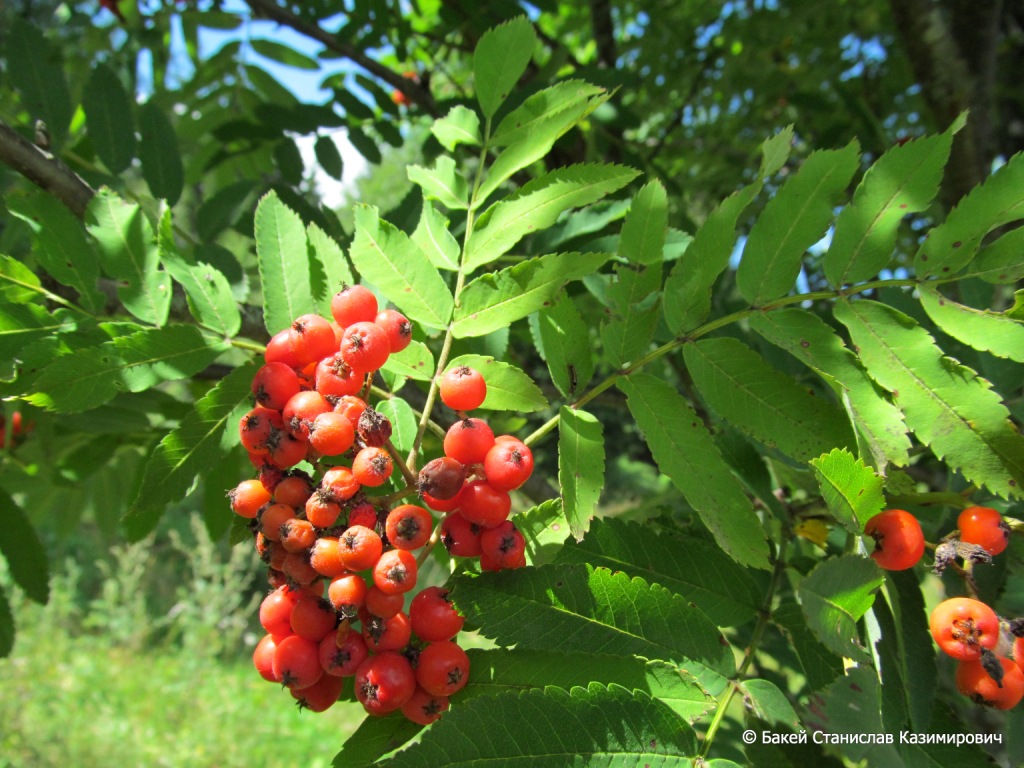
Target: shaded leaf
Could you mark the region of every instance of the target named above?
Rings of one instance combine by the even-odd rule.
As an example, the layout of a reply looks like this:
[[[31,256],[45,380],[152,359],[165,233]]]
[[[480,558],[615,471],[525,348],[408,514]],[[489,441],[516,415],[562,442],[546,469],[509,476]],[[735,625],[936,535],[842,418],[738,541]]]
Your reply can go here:
[[[4,489],[0,489],[0,507],[3,511],[3,524],[0,528],[0,552],[6,560],[10,575],[27,597],[40,604],[46,604],[49,596],[49,565],[46,552],[40,539],[24,511]],[[0,646],[0,656],[4,655]]]
[[[800,730],[800,720],[788,698],[775,684],[767,680],[759,679],[749,679],[742,682],[739,687],[755,716],[764,721],[774,725],[780,725],[795,731]]]
[[[178,426],[165,435],[153,451],[147,461],[138,494],[124,519],[125,530],[132,540],[141,539],[154,529],[166,508],[186,495],[199,476],[224,456],[237,438],[235,425],[229,418],[236,409],[248,407],[251,396],[251,381],[259,366],[254,361],[235,369],[195,403],[194,409],[187,414]]]
[[[818,640],[835,653],[844,657],[866,659],[865,649],[858,643],[857,622],[871,606],[875,598],[875,593],[884,581],[884,574],[871,558],[849,555],[823,560],[799,584],[797,589],[808,625]]]
[[[661,585],[693,602],[718,626],[741,625],[752,618],[762,601],[757,586],[747,570],[709,542],[693,538],[654,532],[644,524],[611,518],[598,518],[593,521],[587,534],[579,543],[569,539],[556,555],[555,562],[576,563],[585,562],[597,567],[605,567]]]
[[[292,47],[273,40],[257,38],[252,38],[247,41],[256,53],[283,65],[303,70],[316,71],[320,69],[319,62],[297,51]]]
[[[558,479],[562,504],[571,534],[578,540],[588,530],[604,485],[605,475],[605,453],[602,423],[588,412],[562,405],[559,414],[558,464]]]
[[[26,303],[42,296],[42,287],[39,278],[27,267],[19,261],[9,256],[0,254],[0,295],[6,303]]]
[[[808,629],[807,621],[800,606],[794,600],[786,599],[772,612],[772,619],[796,653],[807,681],[807,687],[811,690],[818,690],[832,681],[843,672],[844,667],[842,659],[820,643]]]
[[[571,401],[585,390],[594,372],[593,350],[588,329],[573,301],[566,292],[560,292],[551,303],[537,314],[537,327],[542,346],[541,355],[547,364],[552,381],[562,394]]]
[[[577,110],[590,104],[593,99],[604,94],[604,89],[581,80],[566,80],[532,94],[520,105],[503,117],[491,139],[491,144],[495,146],[507,146],[545,133],[551,125],[550,119],[559,113],[578,115]],[[575,110],[570,114],[567,110]]]
[[[310,274],[311,288],[316,299],[316,305],[320,314],[326,318],[331,318],[331,303],[334,295],[345,287],[356,283],[345,255],[337,241],[312,222],[306,229],[311,264]]]
[[[177,203],[184,186],[184,170],[176,132],[163,110],[151,100],[139,107],[137,116],[141,140],[139,147],[139,156],[142,166],[143,175],[153,196],[165,200],[172,206]]]
[[[962,277],[966,278],[976,276],[985,281],[997,284],[1011,284],[1024,280],[1024,227],[1019,227],[1004,234],[989,245],[983,248]]]
[[[333,138],[328,135],[318,136],[314,144],[314,151],[317,162],[326,174],[340,181],[343,175],[343,158]]]
[[[407,719],[402,712],[398,711],[382,717],[365,717],[360,724],[344,743],[341,749],[334,757],[333,764],[334,768],[363,768],[375,763],[382,757],[398,749],[419,733],[423,727]]]
[[[32,114],[45,122],[54,148],[63,143],[73,114],[73,107],[64,68],[64,64],[58,48],[50,44],[39,29],[28,21],[20,14],[12,14],[10,31],[5,35],[5,60],[9,83],[21,93],[23,107]]]
[[[88,130],[94,148],[106,167],[114,174],[119,174],[127,168],[134,157],[136,142],[131,102],[115,71],[102,61],[94,67],[82,93],[82,108],[85,113]]]
[[[686,344],[683,349],[687,367],[701,396],[708,405],[737,428],[764,444],[800,461],[808,461],[836,447],[850,446],[853,442],[847,421],[841,410],[772,367],[759,355],[740,341],[732,338],[714,338]]]
[[[14,620],[9,601],[2,587],[0,587],[0,658],[4,658],[10,655],[14,647],[15,633]]]
[[[918,289],[921,304],[933,322],[948,335],[976,349],[989,352],[998,357],[1008,358],[1017,362],[1024,362],[1024,324],[1004,314],[976,309],[957,303],[942,295],[933,287],[926,284]]]
[[[517,528],[525,537],[527,562],[532,565],[542,565],[553,561],[567,539],[569,532],[568,523],[563,513],[560,498],[553,498],[516,515],[515,522]]]

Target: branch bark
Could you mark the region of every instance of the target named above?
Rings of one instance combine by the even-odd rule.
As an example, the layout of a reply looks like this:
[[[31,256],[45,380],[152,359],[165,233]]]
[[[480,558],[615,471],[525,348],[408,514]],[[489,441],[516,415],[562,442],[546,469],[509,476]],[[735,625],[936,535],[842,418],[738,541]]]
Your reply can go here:
[[[416,104],[433,117],[439,116],[437,105],[430,91],[414,81],[376,62],[354,46],[340,40],[333,34],[315,24],[306,21],[288,9],[280,6],[273,0],[246,0],[249,7],[256,13],[302,34],[321,43],[330,50],[348,59],[375,77],[385,82],[405,95],[409,101]]]
[[[89,202],[96,193],[94,189],[56,157],[31,142],[5,123],[0,120],[0,161],[58,199],[80,219],[84,219],[85,212]]]

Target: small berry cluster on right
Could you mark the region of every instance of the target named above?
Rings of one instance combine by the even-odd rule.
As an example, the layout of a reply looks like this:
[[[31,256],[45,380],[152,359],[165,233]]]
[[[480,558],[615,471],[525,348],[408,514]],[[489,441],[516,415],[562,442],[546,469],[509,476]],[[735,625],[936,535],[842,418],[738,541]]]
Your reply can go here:
[[[485,420],[469,416],[467,412],[479,407],[486,399],[486,383],[480,372],[468,366],[455,366],[445,373],[439,384],[439,392],[442,402],[457,413],[460,418],[448,429],[443,442],[444,455],[427,463],[419,473],[419,492],[427,506],[446,515],[441,526],[441,540],[451,555],[458,557],[479,557],[481,569],[491,571],[520,568],[525,565],[525,538],[509,518],[511,507],[510,492],[522,486],[533,473],[534,463],[532,452],[522,441],[511,435],[495,435]]]
[[[1024,697],[1024,620],[1002,620],[991,607],[975,597],[949,597],[931,612],[929,623],[932,636],[941,650],[959,662],[955,676],[956,689],[976,703],[996,709],[1007,710],[1018,705]],[[935,547],[935,572],[940,573],[959,559],[964,564],[956,568],[964,577],[969,591],[976,596],[972,573],[974,563],[989,562],[1008,547],[1010,528],[997,509],[981,506],[970,506],[958,515],[958,528]],[[865,533],[875,539],[875,548],[871,555],[883,569],[902,570],[913,567],[922,557],[926,544],[920,525],[915,517],[904,510],[890,509],[876,515],[865,525]]]

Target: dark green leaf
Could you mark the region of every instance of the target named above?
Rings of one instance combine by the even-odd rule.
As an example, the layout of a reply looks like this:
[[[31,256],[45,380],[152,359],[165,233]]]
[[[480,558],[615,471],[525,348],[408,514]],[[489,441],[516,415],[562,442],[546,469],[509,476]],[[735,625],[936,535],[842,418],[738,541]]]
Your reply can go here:
[[[119,174],[127,168],[134,157],[136,143],[133,117],[132,104],[115,71],[105,64],[100,62],[93,70],[84,88],[82,99],[82,107],[85,113],[89,135],[99,157],[112,173]]]
[[[24,221],[33,232],[33,255],[41,267],[59,282],[78,291],[80,304],[91,312],[101,312],[105,303],[105,297],[96,289],[96,281],[100,273],[100,268],[81,222],[61,203],[53,196],[40,192],[25,194],[9,194],[4,198],[7,210]]]
[[[694,538],[657,533],[643,524],[611,518],[599,518],[594,520],[588,533],[580,542],[568,541],[555,557],[556,562],[585,562],[597,567],[605,567],[661,585],[693,602],[718,626],[740,625],[751,619],[762,602],[759,591],[748,570],[708,542]]]
[[[11,575],[14,581],[29,598],[40,604],[46,604],[49,596],[49,565],[47,555],[43,545],[25,513],[4,490],[0,488],[0,509],[3,509],[3,524],[0,528],[0,552],[6,560]]]
[[[683,598],[658,585],[605,569],[579,565],[549,565],[471,576],[457,576],[451,583],[453,601],[473,628],[502,645],[514,645],[518,648],[617,654],[669,661],[690,672],[715,696],[735,669],[732,652],[710,620]]]
[[[762,525],[740,483],[733,475],[703,423],[683,397],[669,384],[649,374],[637,373],[620,380],[619,386],[628,398],[627,403],[659,468],[683,494],[715,538],[718,545],[737,561],[755,567],[768,568],[768,548]]]
[[[856,141],[841,150],[819,151],[811,154],[768,203],[750,232],[736,275],[737,285],[743,297],[755,305],[783,296],[794,287],[805,251],[824,235],[833,216],[833,205],[839,194],[846,189],[858,167],[860,152]]]
[[[370,163],[374,165],[379,165],[382,161],[382,154],[376,142],[361,129],[350,125],[347,130],[347,136],[348,140],[365,159]]]
[[[817,372],[842,398],[880,468],[891,462],[902,467],[909,462],[910,442],[902,415],[870,378],[852,351],[848,349],[832,327],[807,310],[791,307],[755,314],[749,318],[750,327],[772,343],[785,350]]]
[[[801,728],[799,718],[788,698],[775,684],[767,680],[759,679],[749,679],[740,684],[740,689],[753,712],[760,719],[774,725],[780,725],[793,731],[797,731]]]
[[[516,515],[515,522],[517,528],[525,537],[527,562],[532,565],[543,565],[553,561],[567,539],[569,531],[568,523],[563,513],[560,498],[553,498]]]
[[[830,283],[835,286],[869,280],[890,262],[900,223],[905,215],[926,210],[938,191],[944,167],[950,151],[953,136],[964,124],[963,115],[942,134],[917,139],[892,147],[867,170],[851,201],[840,214],[836,222],[834,235],[824,259],[824,271]]]
[[[844,667],[841,657],[832,653],[829,649],[817,641],[809,629],[801,607],[793,600],[784,600],[772,613],[772,619],[796,653],[807,681],[807,687],[811,690],[818,690],[842,674]]]
[[[155,527],[166,507],[184,497],[207,467],[220,461],[237,439],[236,426],[229,417],[235,409],[249,406],[252,379],[258,367],[257,363],[249,363],[235,369],[202,397],[176,428],[165,435],[148,459],[138,494],[124,520],[126,532],[134,540],[144,537]]]
[[[464,365],[478,370],[482,374],[487,385],[486,398],[479,407],[483,409],[509,411],[526,413],[546,409],[548,402],[539,388],[527,374],[512,364],[495,360],[492,356],[472,355],[462,355],[450,361],[445,371]]]
[[[468,653],[473,673],[458,702],[481,696],[545,688],[549,686],[570,690],[575,687],[586,687],[595,681],[604,685],[617,685],[632,691],[641,691],[665,703],[689,722],[693,722],[713,707],[714,701],[698,686],[693,678],[668,663],[618,655],[602,655],[585,652],[493,649],[487,650],[469,649]]]
[[[248,41],[256,53],[283,65],[303,70],[316,71],[320,69],[320,63],[287,45],[268,39],[253,38]]]
[[[314,145],[314,151],[318,164],[331,178],[341,181],[343,173],[343,161],[342,156],[333,138],[328,135],[318,136]]]
[[[596,271],[610,256],[605,253],[566,253],[547,255],[530,259],[498,272],[484,274],[467,285],[462,293],[460,306],[456,309],[452,329],[456,338],[482,335],[503,327],[549,305],[554,296],[565,283],[582,278]]]
[[[580,109],[589,106],[595,98],[605,94],[604,89],[581,80],[568,80],[556,84],[531,95],[518,107],[503,117],[492,137],[491,142],[493,146],[508,146],[529,138],[534,138],[548,130],[552,116],[562,113],[573,116],[571,120],[576,121]]]
[[[432,328],[444,328],[451,318],[454,301],[446,283],[438,271],[410,237],[393,225],[380,219],[376,207],[360,204],[355,207],[356,233],[350,252],[350,258],[362,277],[384,292],[409,319]]]
[[[837,302],[834,311],[837,318],[849,328],[852,339],[869,374],[883,387],[892,393],[910,428],[941,459],[962,472],[968,480],[1003,495],[1019,494],[1024,483],[1024,439],[1009,419],[1009,413],[996,392],[972,370],[943,354],[930,335],[911,318],[886,305],[867,300]]]
[[[257,187],[252,181],[246,180],[227,185],[202,202],[196,214],[196,228],[203,241],[212,241],[225,229],[234,225],[244,213],[248,213],[251,207],[250,197]]]
[[[399,711],[383,717],[366,717],[344,743],[340,751],[334,757],[333,764],[334,768],[364,768],[376,763],[379,759],[401,747],[422,730],[422,726],[410,721]]]
[[[305,168],[301,153],[292,138],[286,137],[275,143],[273,150],[274,162],[284,181],[294,186],[298,186],[302,181]]]
[[[63,143],[73,114],[73,107],[64,69],[64,63],[58,49],[49,43],[38,28],[24,19],[21,14],[13,14],[9,17],[13,24],[5,36],[7,74],[11,85],[21,93],[24,106],[34,118],[44,120],[51,138],[52,146],[56,147]]]
[[[835,653],[844,657],[866,659],[865,649],[857,642],[858,632],[856,624],[874,602],[875,593],[884,581],[884,574],[871,558],[849,555],[823,560],[798,584],[798,592],[808,625],[817,638]]]
[[[883,490],[884,480],[862,462],[846,450],[836,449],[829,453],[811,461],[824,499],[833,515],[851,534],[858,535],[863,533],[865,523],[884,508],[885,502]]]
[[[165,200],[172,206],[177,203],[184,186],[184,169],[174,128],[163,110],[154,101],[149,101],[138,108],[138,121],[141,138],[139,153],[144,177],[153,196]]]
[[[683,346],[686,364],[703,399],[719,414],[739,429],[764,444],[800,461],[808,461],[836,447],[847,447],[854,444],[847,419],[839,408],[770,366],[762,357],[737,339],[716,337]]]
[[[520,16],[504,24],[488,30],[480,39],[473,56],[473,68],[476,94],[485,118],[491,118],[507,98],[531,60],[537,40],[535,31],[525,16]]]
[[[4,658],[10,655],[14,647],[15,633],[14,619],[12,611],[6,595],[2,587],[0,587],[0,658]]]
[[[618,254],[632,264],[647,265],[660,265],[662,261],[662,254],[668,227],[667,196],[664,188],[659,181],[652,181],[645,185],[636,195],[624,222],[620,236]]]
[[[0,297],[7,303],[26,303],[42,297],[42,287],[39,278],[27,267],[19,261],[9,256],[0,254]]]
[[[578,540],[588,530],[604,485],[605,465],[605,450],[602,423],[588,412],[566,406],[560,408],[558,451],[559,463],[558,478],[564,512],[569,523],[570,533]]]
[[[263,287],[265,328],[272,334],[290,326],[295,319],[304,314],[315,312],[316,306],[312,293],[305,226],[297,214],[280,201],[276,193],[271,191],[260,200],[255,213],[255,237],[261,282]]]
[[[574,303],[566,292],[560,292],[551,303],[537,314],[537,323],[542,349],[542,356],[546,361],[552,381],[562,394],[571,401],[585,390],[594,373],[593,350],[588,329]]]

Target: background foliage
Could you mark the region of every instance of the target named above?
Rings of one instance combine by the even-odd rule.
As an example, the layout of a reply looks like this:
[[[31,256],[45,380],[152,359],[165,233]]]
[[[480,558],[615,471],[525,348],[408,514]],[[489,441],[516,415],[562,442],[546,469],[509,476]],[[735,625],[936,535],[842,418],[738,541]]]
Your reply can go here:
[[[264,341],[301,312],[326,310],[336,286],[358,277],[416,322],[416,344],[389,364],[379,384],[399,425],[430,409],[433,373],[460,359],[487,369],[492,424],[529,435],[540,469],[516,500],[531,565],[522,571],[481,575],[438,559],[429,579],[448,582],[479,639],[470,684],[443,720],[423,733],[395,717],[358,723],[349,708],[335,719],[355,735],[343,745],[333,725],[306,748],[339,764],[437,765],[516,757],[557,766],[580,754],[612,764],[786,764],[985,765],[980,747],[742,745],[741,729],[866,733],[996,731],[1005,737],[989,754],[1009,765],[1022,760],[1015,713],[994,716],[951,694],[952,671],[926,638],[926,606],[965,589],[957,575],[883,574],[865,554],[863,523],[886,505],[912,509],[936,542],[967,503],[986,503],[1014,516],[1024,478],[1020,229],[1024,211],[1020,71],[1022,5],[851,0],[830,6],[797,0],[715,3],[422,3],[286,4],[250,2],[114,4],[37,2],[0,7],[4,59],[0,92],[0,384],[6,421],[0,466],[1,547],[7,566],[0,595],[0,675],[22,687],[48,676],[40,657],[67,657],[75,684],[96,678],[77,659],[162,659],[128,675],[169,669],[158,690],[108,694],[133,704],[195,677],[231,675],[243,659],[259,580],[222,495],[250,470],[234,433]],[[41,703],[13,713],[12,764],[49,764],[111,753],[96,722],[54,734]],[[1007,555],[976,573],[980,595],[1007,617],[1021,615],[1019,536]],[[224,760],[253,734],[206,742],[202,727],[154,723],[155,737],[195,733],[166,747],[181,762],[209,752]],[[261,746],[248,761],[271,764],[323,725],[306,716],[275,751]],[[345,179],[345,203],[328,202],[326,179]],[[288,704],[279,698],[250,708],[271,713]],[[254,695],[226,677],[238,700]],[[219,709],[220,724],[247,717]]]

